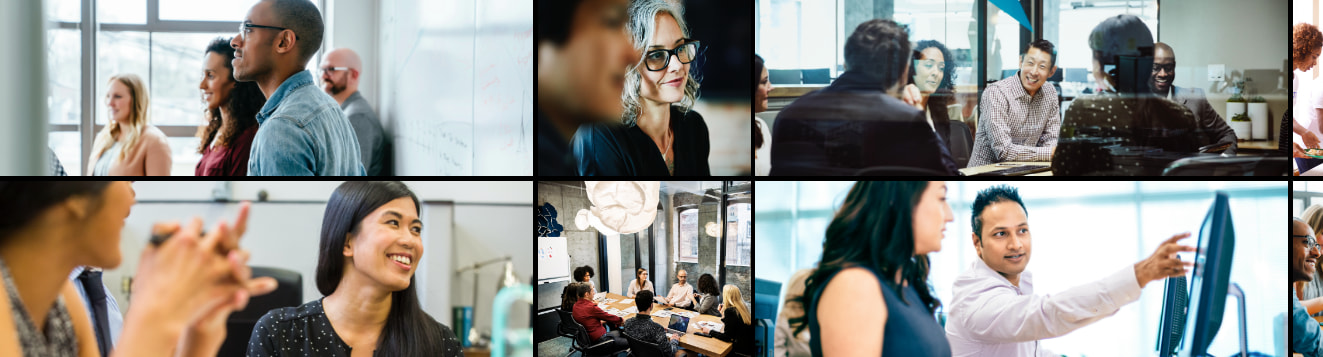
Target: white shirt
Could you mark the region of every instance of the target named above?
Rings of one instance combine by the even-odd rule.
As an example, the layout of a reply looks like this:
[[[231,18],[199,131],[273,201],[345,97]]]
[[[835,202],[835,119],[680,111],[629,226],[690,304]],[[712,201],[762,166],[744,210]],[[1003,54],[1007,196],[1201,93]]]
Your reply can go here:
[[[1311,79],[1309,73],[1297,71],[1293,84],[1295,96],[1294,104],[1294,120],[1319,137],[1323,138],[1323,125],[1317,113],[1317,109],[1323,108],[1323,80]],[[1293,141],[1304,147],[1301,137],[1297,134],[1293,136]]]
[[[1121,306],[1136,301],[1139,297],[1141,290],[1135,277],[1133,265],[1128,265],[1123,269],[1099,281],[1084,284],[1053,295],[1035,295],[1031,271],[1021,272],[1018,288],[979,259],[958,277],[953,287],[954,297],[948,306],[949,316],[945,327],[953,356],[1049,356],[1048,352],[1042,349],[1038,340],[1058,337],[1117,312]]]
[[[691,302],[693,291],[693,286],[687,283],[682,284],[680,283],[676,283],[671,286],[667,296],[665,298],[665,303],[675,306],[692,306]]]
[[[763,143],[762,147],[756,150],[755,169],[755,175],[760,176],[766,176],[770,174],[771,160],[771,129],[765,121],[755,116],[754,120],[760,125],[763,138]]]

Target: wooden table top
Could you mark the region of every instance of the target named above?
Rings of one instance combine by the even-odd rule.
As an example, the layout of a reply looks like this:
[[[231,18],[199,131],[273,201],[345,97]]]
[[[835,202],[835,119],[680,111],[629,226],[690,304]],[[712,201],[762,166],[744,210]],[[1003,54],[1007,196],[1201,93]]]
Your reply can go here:
[[[733,344],[714,338],[695,335],[696,332],[702,332],[697,322],[708,321],[721,324],[721,318],[710,315],[699,314],[691,319],[685,335],[681,336],[678,341],[682,347],[710,356],[724,357],[733,349]],[[608,292],[605,297],[616,300],[606,306],[623,311],[631,307],[636,307],[636,303],[631,300],[628,304],[621,301],[631,298]],[[653,321],[665,327],[669,321],[669,317],[665,318],[652,316]],[[653,312],[672,308],[668,305],[654,303]],[[636,312],[623,317],[627,320],[636,316]],[[689,311],[677,308],[676,310]]]

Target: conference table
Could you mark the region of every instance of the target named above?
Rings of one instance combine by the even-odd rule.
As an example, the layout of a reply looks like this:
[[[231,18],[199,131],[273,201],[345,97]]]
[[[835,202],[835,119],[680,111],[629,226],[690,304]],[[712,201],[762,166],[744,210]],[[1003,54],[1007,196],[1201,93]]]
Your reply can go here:
[[[719,324],[723,323],[719,317],[695,313],[694,317],[690,318],[688,328],[685,334],[678,339],[679,345],[687,349],[709,356],[725,357],[733,348],[733,344],[714,338],[695,335],[702,330],[698,323],[703,321]],[[598,303],[609,300],[604,310],[613,309],[621,311],[625,311],[632,307],[637,307],[634,300],[621,295],[608,292]],[[652,313],[652,320],[665,328],[670,319],[666,317],[655,316],[658,311],[690,311],[654,302]],[[630,313],[620,316],[626,320],[636,317],[637,313]]]

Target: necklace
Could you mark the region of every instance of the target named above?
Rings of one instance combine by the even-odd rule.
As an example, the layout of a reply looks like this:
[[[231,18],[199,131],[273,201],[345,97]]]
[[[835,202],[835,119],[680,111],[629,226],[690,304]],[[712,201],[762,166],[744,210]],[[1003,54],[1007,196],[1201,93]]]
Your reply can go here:
[[[670,151],[671,145],[673,142],[673,132],[668,129],[666,138],[668,138],[671,140],[667,140],[667,144],[664,150],[660,151],[667,165],[668,171],[669,174],[674,175],[674,162],[673,155],[669,157],[666,153]]]

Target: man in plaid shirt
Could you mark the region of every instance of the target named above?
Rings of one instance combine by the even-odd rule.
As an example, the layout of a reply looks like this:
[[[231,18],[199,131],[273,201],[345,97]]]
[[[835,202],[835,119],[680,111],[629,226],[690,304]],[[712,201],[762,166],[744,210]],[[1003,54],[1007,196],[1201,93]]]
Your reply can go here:
[[[1003,79],[988,86],[982,95],[981,102],[982,111],[976,131],[973,154],[967,167],[974,167],[1008,161],[1050,161],[1057,142],[1061,121],[1057,92],[1052,86],[1043,86],[1047,79],[1057,71],[1055,64],[1056,56],[1053,45],[1049,41],[1040,39],[1031,43],[1027,51],[1021,57],[1020,69],[1015,77]]]

